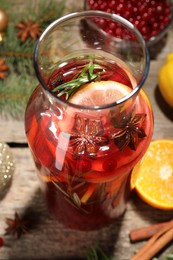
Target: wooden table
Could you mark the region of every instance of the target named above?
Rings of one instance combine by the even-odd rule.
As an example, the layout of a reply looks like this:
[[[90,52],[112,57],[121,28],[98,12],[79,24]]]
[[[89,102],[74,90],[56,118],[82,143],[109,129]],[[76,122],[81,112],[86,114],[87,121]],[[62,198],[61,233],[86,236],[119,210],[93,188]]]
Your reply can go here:
[[[91,232],[78,232],[66,228],[52,218],[49,214],[39,188],[39,182],[37,178],[33,162],[28,148],[22,145],[26,143],[26,138],[24,132],[24,125],[23,120],[19,121],[1,119],[0,136],[1,141],[17,144],[12,149],[14,156],[16,165],[15,172],[11,188],[4,199],[0,201],[0,236],[3,236],[6,227],[5,218],[9,217],[13,218],[15,210],[21,215],[26,214],[31,221],[32,225],[29,234],[24,236],[19,241],[10,236],[5,237],[6,246],[0,248],[0,260],[39,260],[72,259],[85,259],[85,253],[88,248],[99,242],[102,247],[110,252],[115,260],[129,260],[136,250],[142,246],[143,242],[131,244],[129,238],[129,232],[131,229],[171,219],[173,216],[173,211],[163,211],[152,208],[139,199],[136,194],[132,194],[131,201],[128,203],[126,213],[122,218],[117,220],[110,226],[102,230]],[[159,70],[163,63],[167,54],[173,50],[173,30],[171,30],[162,49],[155,59],[151,60],[150,72],[144,87],[152,103],[155,120],[155,126],[153,139],[168,138],[173,138],[173,110],[170,109],[163,100],[159,92],[157,84],[157,79]],[[168,252],[173,252],[173,244],[170,244],[168,248],[163,252],[159,259],[163,259]]]

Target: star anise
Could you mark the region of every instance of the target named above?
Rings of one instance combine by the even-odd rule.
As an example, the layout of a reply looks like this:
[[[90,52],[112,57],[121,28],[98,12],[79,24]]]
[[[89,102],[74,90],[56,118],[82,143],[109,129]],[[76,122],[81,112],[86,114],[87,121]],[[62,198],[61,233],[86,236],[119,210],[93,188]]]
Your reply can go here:
[[[94,120],[83,117],[81,117],[78,115],[76,115],[75,120],[74,126],[71,133],[69,145],[73,147],[74,147],[74,157],[77,158],[81,155],[86,154],[90,157],[94,158],[95,157],[99,147],[100,146],[107,144],[109,142],[107,137],[103,135],[103,128],[101,120]]]
[[[6,233],[4,234],[14,234],[18,239],[20,238],[22,234],[26,234],[29,233],[27,225],[28,225],[28,222],[25,220],[20,218],[17,212],[15,212],[15,217],[14,219],[8,218],[6,218],[6,222],[8,226],[6,229]]]
[[[41,28],[39,23],[37,22],[32,22],[28,20],[29,21],[23,22],[21,22],[16,25],[16,26],[18,29],[17,35],[19,39],[20,38],[23,43],[27,40],[26,39],[30,38],[34,40],[35,40],[40,36],[41,32]]]
[[[9,67],[7,65],[5,60],[4,59],[0,59],[0,79],[5,79],[7,77],[6,73],[9,69]]]
[[[122,150],[126,147],[129,146],[132,150],[136,150],[137,146],[139,142],[139,138],[143,138],[147,135],[146,134],[142,127],[143,123],[144,122],[146,118],[146,114],[141,114],[143,113],[135,114],[134,112],[126,114],[127,113],[121,113],[119,117],[116,117],[118,116],[112,118],[112,122],[115,128],[117,128],[117,131],[111,135],[114,140],[114,143],[117,145],[120,150]]]

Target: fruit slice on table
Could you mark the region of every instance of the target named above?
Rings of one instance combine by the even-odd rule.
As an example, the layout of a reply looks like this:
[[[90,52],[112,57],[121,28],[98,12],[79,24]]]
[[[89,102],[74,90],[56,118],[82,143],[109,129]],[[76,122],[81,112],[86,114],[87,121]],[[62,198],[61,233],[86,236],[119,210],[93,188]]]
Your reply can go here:
[[[169,210],[173,209],[173,140],[168,140],[156,140],[151,142],[149,147],[146,153],[142,159],[135,167],[132,173],[131,180],[131,187],[135,189],[140,197],[147,203],[152,206],[160,209]]]
[[[81,105],[96,106],[94,105],[99,106],[115,102],[116,101],[130,93],[131,89],[127,86],[123,84],[113,81],[108,80],[110,81],[103,81],[93,82],[83,85],[69,100],[69,102]]]

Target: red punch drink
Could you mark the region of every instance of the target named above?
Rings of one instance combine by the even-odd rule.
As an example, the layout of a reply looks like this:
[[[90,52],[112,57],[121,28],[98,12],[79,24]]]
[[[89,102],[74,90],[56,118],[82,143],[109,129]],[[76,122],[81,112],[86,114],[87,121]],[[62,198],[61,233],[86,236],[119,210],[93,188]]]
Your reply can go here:
[[[149,69],[149,58],[144,39],[134,26],[122,17],[102,12],[92,11],[86,11],[67,15],[53,22],[43,33],[37,42],[34,54],[34,65],[39,84],[31,96],[26,109],[25,118],[25,128],[28,142],[42,186],[49,210],[58,221],[71,228],[79,230],[96,230],[112,223],[118,217],[124,213],[129,195],[129,183],[131,171],[144,154],[150,142],[153,128],[153,118],[150,104],[147,97],[142,88]],[[121,37],[110,35],[98,25],[97,21],[101,19],[107,24],[112,23],[115,28],[121,28]]]
[[[153,125],[153,121],[151,107],[145,93],[141,90],[131,96],[137,85],[136,79],[123,61],[101,51],[91,51],[74,52],[60,63],[56,64],[47,81],[47,91],[39,85],[30,98],[26,111],[25,123],[28,142],[40,177],[48,206],[53,215],[62,223],[71,228],[82,230],[91,230],[103,227],[110,223],[124,212],[129,192],[129,182],[131,170],[144,154],[151,140]]]

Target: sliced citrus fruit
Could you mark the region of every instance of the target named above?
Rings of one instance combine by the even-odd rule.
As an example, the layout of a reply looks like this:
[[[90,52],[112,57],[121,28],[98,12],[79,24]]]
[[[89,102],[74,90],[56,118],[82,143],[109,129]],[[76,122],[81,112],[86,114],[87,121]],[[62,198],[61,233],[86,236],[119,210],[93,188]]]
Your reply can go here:
[[[123,84],[113,81],[109,80],[111,81],[100,81],[88,83],[82,86],[69,100],[69,102],[81,105],[90,106],[99,106],[109,104],[114,102],[122,98],[128,94],[131,90],[129,87]]]
[[[81,199],[81,203],[85,203],[83,204],[87,203],[87,202],[92,195],[95,190],[96,186],[95,184],[90,184],[87,190],[84,195],[83,195]]]
[[[163,140],[156,140],[151,142],[148,149],[146,153],[142,159],[134,168],[132,172],[131,181],[131,188],[135,189],[140,197],[147,203],[152,206],[160,209],[169,210],[173,209],[173,140],[161,139]]]
[[[131,88],[123,84],[114,81],[108,80],[110,81],[102,81],[92,82],[85,84],[78,89],[68,100],[71,103],[84,106],[99,106],[109,104],[114,102],[125,96],[131,92]],[[83,114],[83,112],[69,106],[66,110],[64,114],[63,119],[59,121],[58,125],[61,131],[63,131],[70,132],[72,127],[73,127],[75,118],[75,114],[77,113],[81,115],[86,116],[87,110],[85,110]],[[101,111],[100,109],[96,114],[95,111],[88,110],[88,115],[90,118],[94,117],[103,116],[107,117],[108,110]],[[130,99],[131,100],[127,101],[125,105],[123,105],[123,109],[127,108],[131,104],[132,100]]]

